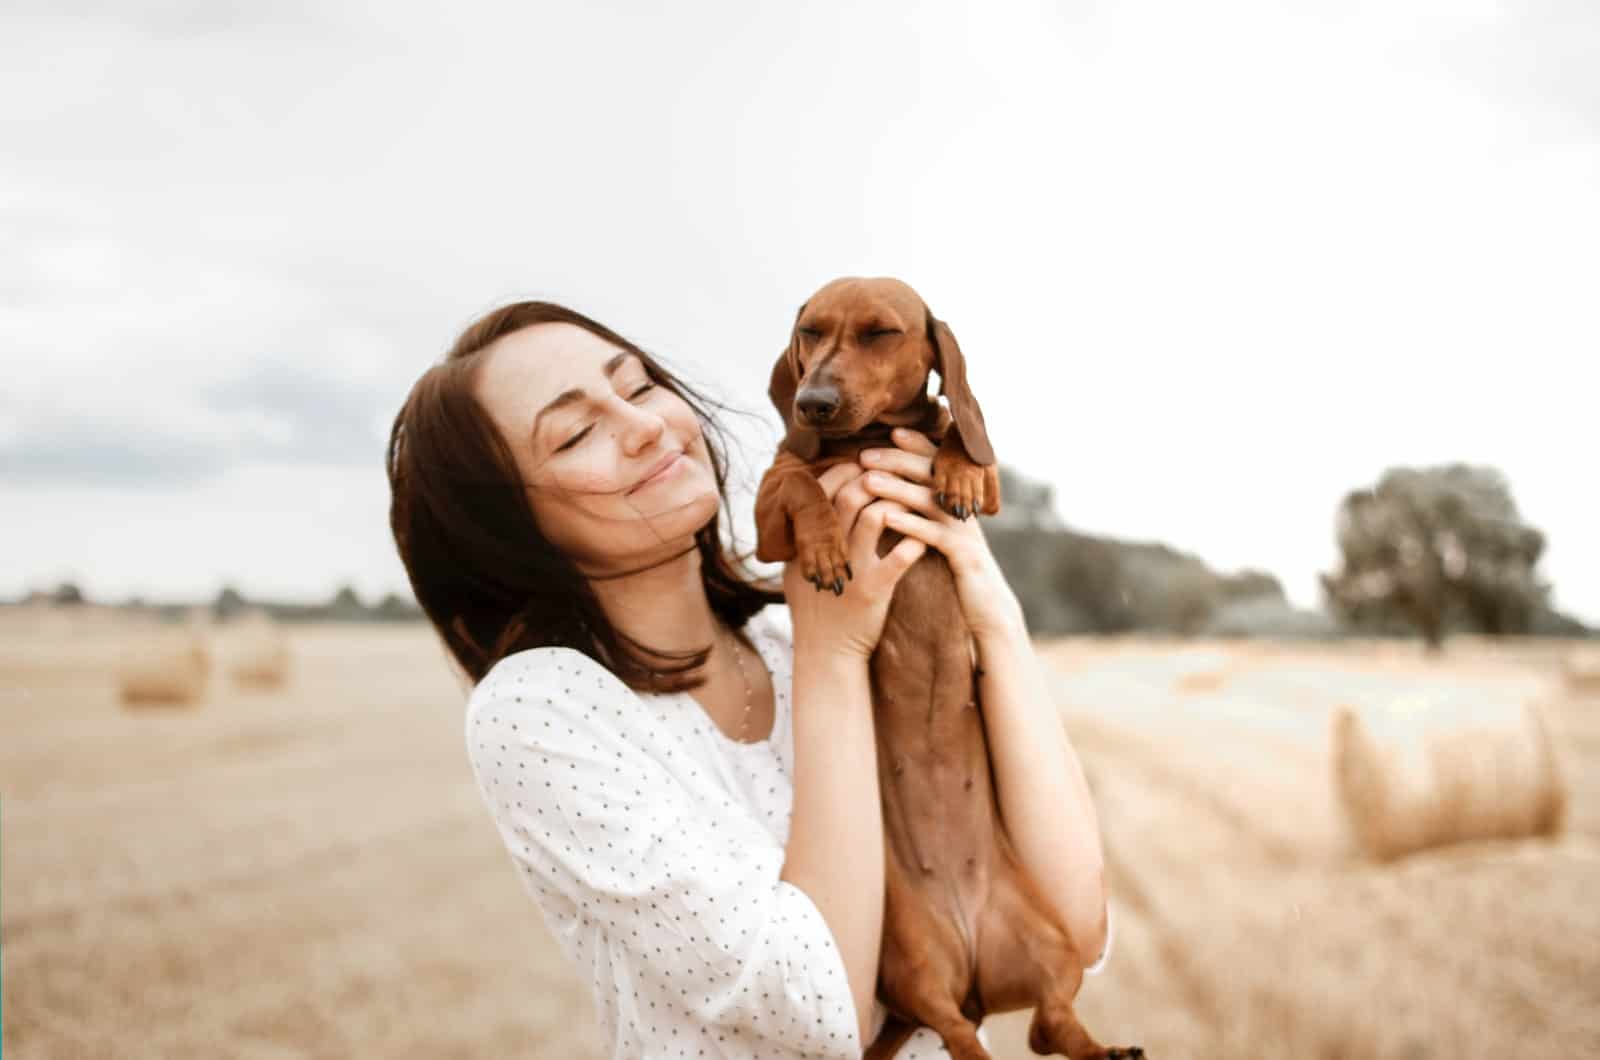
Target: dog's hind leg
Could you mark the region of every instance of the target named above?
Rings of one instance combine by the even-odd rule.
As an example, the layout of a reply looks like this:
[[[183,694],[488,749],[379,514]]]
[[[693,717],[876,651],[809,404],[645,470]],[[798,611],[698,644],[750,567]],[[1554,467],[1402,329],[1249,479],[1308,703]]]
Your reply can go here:
[[[1074,1060],[1135,1060],[1144,1056],[1140,1049],[1105,1049],[1080,1025],[1073,1004],[1083,979],[1083,964],[1069,933],[1020,862],[1007,837],[1000,836],[989,898],[978,933],[980,939],[978,985],[987,1012],[1004,1012],[1031,1007],[1035,1011],[1028,1038],[1030,1048],[1039,1055],[1065,1055]]]
[[[963,1015],[954,997],[944,996],[921,998],[914,1016],[920,1023],[933,1029],[941,1038],[953,1060],[992,1060],[992,1056],[977,1037],[977,1026]]]
[[[901,1019],[891,1011],[874,1042],[867,1048],[863,1055],[863,1060],[893,1060],[902,1046],[918,1029],[918,1025]]]
[[[902,1022],[929,1027],[939,1034],[951,1056],[959,1060],[990,1060],[990,1055],[977,1037],[977,1024],[961,1011],[961,1001],[971,993],[972,982],[963,935],[958,925],[930,905],[927,891],[913,886],[898,858],[887,858],[885,921],[879,971],[879,991],[892,1015]]]
[[[1029,1030],[1028,1043],[1031,1050],[1040,1055],[1064,1055],[1073,1060],[1143,1060],[1145,1054],[1141,1048],[1106,1048],[1097,1043],[1077,1019],[1070,997],[1052,996],[1048,991],[1037,1007]]]

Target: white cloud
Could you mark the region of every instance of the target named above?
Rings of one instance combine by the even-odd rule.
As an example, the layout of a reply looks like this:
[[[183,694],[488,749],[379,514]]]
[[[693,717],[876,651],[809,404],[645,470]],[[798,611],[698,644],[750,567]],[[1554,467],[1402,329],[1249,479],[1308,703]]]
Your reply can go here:
[[[0,593],[64,564],[107,586],[164,571],[174,586],[259,577],[263,585],[329,586],[352,561],[280,526],[273,490],[298,497],[284,470],[257,479],[259,517],[218,524],[205,549],[160,544],[196,521],[208,525],[249,462],[295,457],[356,483],[411,381],[473,314],[512,296],[566,300],[642,342],[721,396],[768,416],[765,382],[799,300],[831,275],[903,275],[957,328],[1001,458],[1056,483],[1064,518],[1084,528],[1169,541],[1223,566],[1267,565],[1302,602],[1315,602],[1315,571],[1332,563],[1332,513],[1341,495],[1398,462],[1484,461],[1503,468],[1527,514],[1551,539],[1546,566],[1564,605],[1600,621],[1600,515],[1570,487],[1598,331],[1590,294],[1600,280],[1600,96],[1600,19],[1586,5],[1192,5],[810,6],[805,18],[733,2],[639,12],[618,4],[505,12],[389,7],[381,24],[352,6],[264,19],[250,10],[167,4],[14,17],[7,36],[37,60],[0,65],[0,117],[21,121],[0,191],[0,233],[19,253],[0,266],[0,348],[30,364],[0,395],[0,445],[63,436],[100,467],[107,439],[128,438],[146,473],[173,459],[191,478],[123,493],[38,484],[3,488],[43,525],[131,504],[154,530],[139,552],[45,531],[5,531],[36,563]],[[321,534],[387,554],[381,488],[319,513]],[[400,582],[388,557],[350,576]]]

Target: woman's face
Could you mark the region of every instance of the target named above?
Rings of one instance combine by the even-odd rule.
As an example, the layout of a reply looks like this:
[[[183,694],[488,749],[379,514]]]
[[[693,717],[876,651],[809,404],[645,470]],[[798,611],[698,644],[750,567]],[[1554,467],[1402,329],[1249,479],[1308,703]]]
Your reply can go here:
[[[540,530],[589,574],[635,569],[648,559],[680,552],[717,512],[719,496],[709,454],[695,412],[678,396],[651,381],[639,359],[585,329],[561,322],[524,327],[495,341],[484,352],[474,394],[512,450]],[[666,471],[642,482],[665,457],[682,453]]]

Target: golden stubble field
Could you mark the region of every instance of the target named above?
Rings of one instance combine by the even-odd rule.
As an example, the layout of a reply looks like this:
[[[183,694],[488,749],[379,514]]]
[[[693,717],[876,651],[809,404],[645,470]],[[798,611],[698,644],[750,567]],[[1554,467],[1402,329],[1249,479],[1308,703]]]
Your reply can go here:
[[[1091,779],[1105,834],[1118,938],[1106,974],[1085,982],[1079,1013],[1103,1041],[1144,1044],[1153,1059],[1600,1057],[1600,696],[1562,682],[1566,643],[1457,641],[1439,663],[1404,645],[1298,646],[1127,640],[1040,643],[1059,676],[1059,705]],[[127,635],[114,617],[87,612],[78,618],[0,619],[0,948],[6,1057],[601,1057],[588,991],[561,961],[537,909],[521,890],[472,782],[460,733],[464,694],[425,627],[291,626],[292,676],[282,691],[239,689],[217,675],[198,709],[126,711],[118,702],[110,662]],[[1545,707],[1571,801],[1561,839],[1464,843],[1379,867],[1349,850],[1328,783],[1327,714],[1337,702],[1424,690],[1441,695],[1537,697]],[[1026,1013],[990,1017],[998,1057],[1026,1057]]]

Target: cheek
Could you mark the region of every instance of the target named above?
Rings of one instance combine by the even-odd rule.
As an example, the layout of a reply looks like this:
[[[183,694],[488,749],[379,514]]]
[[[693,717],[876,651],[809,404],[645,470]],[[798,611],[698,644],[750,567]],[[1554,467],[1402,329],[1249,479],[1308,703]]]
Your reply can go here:
[[[626,488],[619,480],[615,463],[603,459],[594,446],[581,446],[576,450],[558,454],[541,467],[536,481],[539,490],[551,504],[547,511],[551,519],[570,517],[572,508],[581,509],[591,505],[597,500]]]
[[[669,406],[664,399],[661,413],[669,434],[682,441],[687,451],[703,456],[705,449],[702,429],[698,418],[690,407],[673,397]]]

